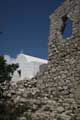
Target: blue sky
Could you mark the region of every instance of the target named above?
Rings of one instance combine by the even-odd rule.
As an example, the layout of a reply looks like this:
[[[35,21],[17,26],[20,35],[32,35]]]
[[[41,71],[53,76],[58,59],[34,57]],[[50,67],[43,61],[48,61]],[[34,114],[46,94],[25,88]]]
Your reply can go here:
[[[19,54],[22,49],[24,53],[27,54],[38,57],[42,58],[47,59],[48,55],[48,44],[49,26],[50,22],[49,19],[49,15],[65,0],[0,0],[0,32],[4,32],[1,34],[0,35],[0,54],[2,55],[7,54],[13,57],[14,57],[18,54]]]

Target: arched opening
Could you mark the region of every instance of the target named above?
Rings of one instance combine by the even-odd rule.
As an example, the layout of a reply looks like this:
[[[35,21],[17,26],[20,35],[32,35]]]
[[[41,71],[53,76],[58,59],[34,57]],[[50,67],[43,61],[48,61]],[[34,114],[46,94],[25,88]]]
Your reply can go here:
[[[61,32],[62,34],[64,39],[68,38],[68,37],[72,36],[72,22],[66,15],[62,17],[63,25],[62,23]]]

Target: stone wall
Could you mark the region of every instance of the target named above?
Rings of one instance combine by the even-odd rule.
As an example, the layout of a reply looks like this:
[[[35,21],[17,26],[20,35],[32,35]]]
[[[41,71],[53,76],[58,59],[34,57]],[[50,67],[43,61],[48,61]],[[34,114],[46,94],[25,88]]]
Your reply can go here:
[[[80,6],[80,0],[66,0],[50,17],[51,23],[50,28],[50,32],[48,48],[48,57],[49,63],[48,67],[49,75],[49,81],[53,81],[51,85],[50,83],[50,86],[53,86],[55,91],[53,96],[54,100],[56,95],[57,97],[55,98],[59,101],[61,101],[61,105],[65,107],[65,101],[67,101],[66,104],[68,103],[67,99],[69,100],[74,99],[73,104],[75,101],[78,107],[77,110],[79,110],[80,104]],[[65,29],[67,19],[71,19],[72,23],[72,36],[69,37],[71,38],[67,38],[65,39],[63,38],[63,34]],[[77,119],[80,119],[80,115],[79,113],[79,118]],[[71,108],[70,108],[71,110],[73,109]]]
[[[32,81],[28,80],[22,81],[17,83],[17,85],[11,86],[10,91],[8,95],[10,97],[11,95],[11,101],[16,105],[14,106],[19,107],[21,108],[19,109],[24,111],[17,118],[17,120],[29,120],[26,116],[28,113],[31,119],[30,120],[80,120],[80,0],[65,0],[65,1],[50,17],[51,23],[50,27],[50,31],[48,47],[48,66],[47,66],[45,71],[41,72],[41,74],[40,74],[31,80]],[[63,33],[65,28],[66,22],[69,17],[72,21],[73,25],[72,26],[72,36],[69,37],[71,38],[66,38],[66,41],[63,37]],[[22,107],[26,108],[23,110]]]

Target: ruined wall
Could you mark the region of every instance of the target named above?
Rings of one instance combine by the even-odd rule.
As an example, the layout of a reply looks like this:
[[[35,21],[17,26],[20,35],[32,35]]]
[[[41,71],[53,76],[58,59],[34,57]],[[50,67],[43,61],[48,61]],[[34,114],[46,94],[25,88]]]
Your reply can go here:
[[[58,100],[57,101],[65,108],[66,108],[66,103],[68,104],[70,101],[71,100],[73,99],[72,103],[73,105],[75,101],[76,102],[78,109],[77,107],[78,112],[80,108],[80,0],[66,0],[50,17],[51,22],[50,27],[50,32],[48,48],[48,57],[49,63],[48,67],[49,71],[49,75],[48,78],[49,82],[52,81],[53,81],[51,85],[50,83],[50,87],[54,86],[54,91],[53,98]],[[68,38],[64,39],[63,35],[65,28],[67,19],[70,19],[72,22],[72,35]],[[76,119],[80,120],[80,115],[79,113],[77,118],[76,116]],[[75,108],[71,106],[70,106],[69,106],[71,110]],[[68,99],[69,101],[66,100]]]
[[[29,80],[18,82],[16,86],[12,86],[9,94],[9,98],[11,95],[11,101],[13,100],[15,104],[15,107],[20,107],[20,111],[22,109],[23,113],[19,115],[17,120],[26,120],[26,114],[30,114],[28,115],[31,116],[32,120],[80,120],[80,7],[80,0],[65,0],[65,1],[50,17],[51,22],[50,27],[50,31],[48,47],[48,66],[46,66],[46,70],[44,71],[43,72],[43,67],[41,66],[42,69],[40,73],[34,78],[31,81]],[[72,22],[72,35],[68,38],[64,39],[63,34],[64,32],[67,19],[70,19]],[[26,109],[23,110],[22,108],[22,107]]]

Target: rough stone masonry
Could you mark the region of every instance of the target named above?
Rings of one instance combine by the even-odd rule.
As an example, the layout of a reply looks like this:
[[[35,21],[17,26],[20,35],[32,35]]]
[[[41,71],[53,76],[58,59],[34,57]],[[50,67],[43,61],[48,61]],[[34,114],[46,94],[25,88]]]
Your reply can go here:
[[[71,104],[77,103],[76,104],[77,109],[76,107],[77,112],[79,112],[77,117],[75,118],[79,120],[80,120],[80,0],[65,0],[65,1],[50,17],[51,23],[50,28],[49,45],[48,50],[49,58],[48,56],[49,63],[48,67],[49,71],[49,81],[53,81],[54,82],[50,85],[54,87],[55,91],[53,98],[57,100],[58,102],[60,101],[61,106],[63,106],[65,110],[66,110],[70,109],[67,107],[71,107],[70,110],[74,110],[75,108],[74,106],[73,108]],[[71,38],[66,38],[66,41],[63,37],[64,29],[65,31],[66,22],[69,18],[72,22],[72,36],[69,37]],[[68,106],[66,105],[71,102],[72,103]],[[57,95],[57,99],[56,97]]]
[[[50,17],[51,22],[50,27],[50,31],[48,47],[48,66],[45,71],[39,74],[34,78],[31,81],[27,80],[20,82],[17,83],[17,86],[13,86],[11,87],[11,91],[8,96],[12,95],[11,99],[13,100],[17,107],[21,105],[21,106],[25,107],[25,112],[23,109],[23,113],[18,116],[17,120],[80,120],[80,0],[65,0],[64,2]],[[68,38],[64,39],[63,34],[65,29],[66,23],[69,18],[72,22],[72,35]],[[26,118],[26,114],[29,114],[31,117],[31,119]]]
[[[50,28],[49,45],[48,50],[49,58],[48,56],[49,64],[48,66],[49,70],[49,79],[53,81],[53,86],[55,86],[56,96],[58,96],[57,100],[62,102],[60,104],[66,108],[66,104],[71,101],[67,101],[67,99],[70,100],[72,99],[70,98],[74,98],[74,100],[73,102],[76,102],[77,106],[75,107],[78,107],[77,110],[80,110],[80,0],[65,0],[65,1],[50,17],[51,23]],[[66,22],[69,18],[72,22],[72,36],[69,37],[71,38],[66,38],[66,41],[63,37],[64,29],[65,31]],[[75,118],[80,120],[80,114],[77,115],[79,115],[79,118]],[[72,102],[70,103],[72,104]],[[80,111],[78,112],[80,113]],[[72,111],[72,108],[71,109]]]

